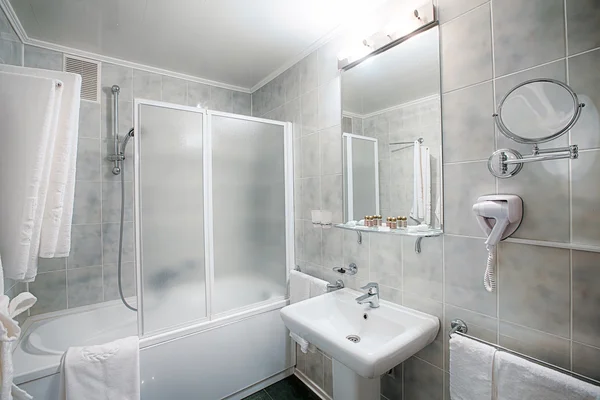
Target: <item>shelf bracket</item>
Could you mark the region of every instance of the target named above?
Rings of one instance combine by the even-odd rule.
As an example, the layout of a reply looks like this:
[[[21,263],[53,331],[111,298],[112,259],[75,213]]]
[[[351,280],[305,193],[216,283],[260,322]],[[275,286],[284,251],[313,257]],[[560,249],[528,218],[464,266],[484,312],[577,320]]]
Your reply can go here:
[[[362,232],[358,231],[357,232],[357,237],[358,235],[357,242],[358,244],[362,244]]]
[[[421,252],[421,244],[423,237],[418,237],[415,242],[415,253],[420,254]]]

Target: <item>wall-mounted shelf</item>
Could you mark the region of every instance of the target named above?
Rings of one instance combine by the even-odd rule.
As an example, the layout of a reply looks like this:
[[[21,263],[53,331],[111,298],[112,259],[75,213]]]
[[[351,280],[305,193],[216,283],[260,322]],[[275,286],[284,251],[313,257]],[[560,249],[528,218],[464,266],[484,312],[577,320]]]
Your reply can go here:
[[[406,228],[387,230],[381,230],[377,227],[354,226],[350,226],[345,224],[336,224],[335,227],[342,229],[350,230],[359,232],[368,233],[377,233],[397,235],[401,236],[422,237],[434,237],[439,236],[444,232],[439,229],[431,229],[427,231],[409,232]]]

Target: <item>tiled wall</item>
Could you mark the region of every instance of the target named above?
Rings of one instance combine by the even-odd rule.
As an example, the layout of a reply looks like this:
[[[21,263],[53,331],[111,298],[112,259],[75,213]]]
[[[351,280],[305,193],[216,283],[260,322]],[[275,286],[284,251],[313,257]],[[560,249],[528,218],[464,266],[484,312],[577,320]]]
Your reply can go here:
[[[296,246],[297,263],[310,274],[332,280],[331,267],[356,262],[360,272],[344,282],[352,288],[373,280],[381,284],[383,298],[439,316],[443,328],[435,342],[394,370],[395,377],[382,378],[382,395],[389,399],[448,399],[448,347],[446,331],[451,319],[460,317],[469,324],[471,334],[600,379],[600,253],[515,243],[503,243],[498,250],[498,291],[489,295],[482,286],[486,254],[483,237],[470,208],[480,194],[515,193],[525,201],[525,218],[514,237],[566,245],[571,242],[600,246],[600,132],[590,130],[581,123],[565,138],[550,144],[557,147],[569,141],[580,145],[580,160],[560,160],[527,165],[517,177],[497,181],[486,169],[486,160],[495,148],[510,147],[530,151],[497,135],[491,116],[498,101],[512,85],[532,77],[555,77],[570,84],[580,94],[587,95],[600,109],[600,3],[595,0],[438,0],[441,25],[444,178],[445,196],[445,236],[423,240],[423,253],[414,253],[414,239],[363,234],[363,245],[358,245],[355,232],[316,228],[309,222],[311,209],[332,209],[336,223],[341,221],[341,180],[340,101],[335,42],[324,46],[253,94],[253,114],[295,122],[295,168]],[[320,352],[298,357],[298,369],[331,394],[331,360]]]
[[[35,281],[29,284],[29,290],[39,299],[31,311],[32,315],[118,299],[117,276],[117,265],[120,211],[120,178],[112,174],[112,164],[105,159],[112,147],[112,95],[109,88],[116,83],[121,88],[119,100],[120,135],[125,134],[133,125],[133,98],[144,98],[247,115],[251,114],[251,94],[220,88],[107,63],[103,63],[101,69],[102,98],[100,103],[85,101],[81,102],[74,213],[73,218],[71,255],[66,259],[40,259],[38,274]],[[48,50],[21,44],[0,11],[0,28],[2,32],[0,43],[0,58],[20,66],[22,58],[26,67],[63,70],[63,54]],[[132,156],[125,161],[126,197],[125,221],[124,228],[123,279],[125,296],[135,295],[133,227],[133,217]],[[25,285],[6,282],[6,289],[14,294],[25,289]],[[129,156],[134,147],[129,145]],[[5,31],[10,31],[12,36],[5,35]]]

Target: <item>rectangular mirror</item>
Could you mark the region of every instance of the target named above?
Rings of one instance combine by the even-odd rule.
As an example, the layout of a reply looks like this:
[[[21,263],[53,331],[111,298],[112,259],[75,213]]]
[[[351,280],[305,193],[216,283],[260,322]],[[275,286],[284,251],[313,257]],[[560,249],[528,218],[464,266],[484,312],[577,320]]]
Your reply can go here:
[[[409,228],[400,228],[400,221],[392,232],[403,234],[419,233],[423,236],[440,234],[443,226],[442,160],[441,101],[439,47],[439,27],[436,25],[378,54],[372,56],[342,72],[342,126],[344,217],[345,223],[339,227],[362,229],[368,228],[360,222],[367,216],[381,215],[385,224],[388,217],[406,217]],[[388,230],[375,228],[380,231]]]

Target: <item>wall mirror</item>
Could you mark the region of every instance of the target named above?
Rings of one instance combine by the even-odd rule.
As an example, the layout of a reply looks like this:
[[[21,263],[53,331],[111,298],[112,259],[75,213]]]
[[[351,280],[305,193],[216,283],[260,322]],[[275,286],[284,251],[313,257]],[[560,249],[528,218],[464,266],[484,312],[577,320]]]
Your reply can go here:
[[[442,152],[439,44],[439,27],[435,25],[342,71],[342,124],[344,224],[337,226],[341,228],[377,231],[420,236],[432,236],[441,234],[443,219],[443,200],[441,172]]]

